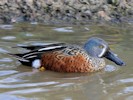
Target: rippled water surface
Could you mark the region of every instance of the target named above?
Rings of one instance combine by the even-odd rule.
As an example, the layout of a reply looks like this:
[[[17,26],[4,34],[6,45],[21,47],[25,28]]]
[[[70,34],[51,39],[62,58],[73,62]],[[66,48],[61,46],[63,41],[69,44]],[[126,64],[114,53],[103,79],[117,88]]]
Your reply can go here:
[[[9,25],[0,25],[0,100],[133,100],[133,25],[109,25],[103,24],[93,25],[71,26],[48,26],[40,24],[36,25],[24,23],[19,24]],[[105,69],[99,72],[88,74],[90,73],[60,73],[48,71],[41,72],[35,69],[25,66],[21,65],[17,60],[10,56],[6,54],[7,52],[14,53],[26,52],[26,50],[18,48],[10,48],[18,45],[40,45],[53,42],[64,42],[76,44],[83,45],[86,40],[91,36],[95,36],[100,37],[104,39],[109,43],[112,50],[116,53],[126,62],[126,66],[122,67],[116,65],[110,61],[106,61],[107,65]]]

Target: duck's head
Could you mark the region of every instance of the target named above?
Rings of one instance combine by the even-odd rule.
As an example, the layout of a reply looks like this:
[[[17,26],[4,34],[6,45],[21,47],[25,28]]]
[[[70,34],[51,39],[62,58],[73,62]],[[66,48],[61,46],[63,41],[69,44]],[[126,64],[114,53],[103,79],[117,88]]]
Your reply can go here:
[[[125,61],[124,63],[116,54],[111,51],[109,47],[107,42],[100,38],[94,37],[91,38],[85,43],[84,48],[90,56],[95,57],[101,58],[104,57],[112,61],[118,65],[122,66],[125,65]]]

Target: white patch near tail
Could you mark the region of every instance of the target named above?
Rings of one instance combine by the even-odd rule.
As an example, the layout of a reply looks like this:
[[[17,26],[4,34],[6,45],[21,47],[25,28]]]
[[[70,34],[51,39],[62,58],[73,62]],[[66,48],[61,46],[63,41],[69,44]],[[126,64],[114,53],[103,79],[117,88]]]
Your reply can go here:
[[[32,61],[32,67],[36,68],[36,69],[41,67],[41,63],[40,59],[36,59]]]

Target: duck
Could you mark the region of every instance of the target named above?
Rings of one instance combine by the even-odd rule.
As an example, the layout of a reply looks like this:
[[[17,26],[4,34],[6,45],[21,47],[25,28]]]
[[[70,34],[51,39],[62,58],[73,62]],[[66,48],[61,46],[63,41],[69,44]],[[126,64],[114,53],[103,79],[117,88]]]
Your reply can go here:
[[[58,43],[52,43],[45,45],[39,45],[21,46],[15,46],[21,48],[28,49],[29,51],[25,53],[20,53],[16,54],[8,53],[10,55],[14,57],[23,65],[30,66],[37,69],[41,69],[42,68],[48,70],[59,72],[68,72],[72,73],[79,72],[77,73],[95,72],[103,69],[106,67],[105,58],[113,62],[117,65],[121,66],[125,66],[126,65],[124,61],[117,56],[110,48],[107,42],[104,40],[100,38],[96,37],[92,37],[88,39],[83,46],[75,45],[76,44]]]

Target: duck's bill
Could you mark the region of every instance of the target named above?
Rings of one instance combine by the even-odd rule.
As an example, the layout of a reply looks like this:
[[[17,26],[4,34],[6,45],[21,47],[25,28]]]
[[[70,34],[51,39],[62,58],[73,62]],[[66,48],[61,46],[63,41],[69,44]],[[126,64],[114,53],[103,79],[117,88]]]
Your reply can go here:
[[[124,61],[123,61],[114,53],[110,50],[106,52],[105,57],[110,60],[117,64],[117,65],[124,66],[126,65]]]

